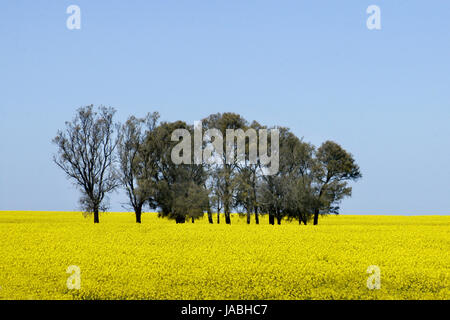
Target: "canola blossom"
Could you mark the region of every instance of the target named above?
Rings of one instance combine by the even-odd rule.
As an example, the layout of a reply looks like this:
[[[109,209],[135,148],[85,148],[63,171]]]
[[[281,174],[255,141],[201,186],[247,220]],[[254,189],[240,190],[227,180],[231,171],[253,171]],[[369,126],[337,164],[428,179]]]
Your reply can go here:
[[[266,217],[262,217],[260,225],[246,224],[245,218],[233,214],[232,225],[218,224],[209,225],[206,218],[190,223],[176,225],[174,221],[160,218],[154,213],[144,213],[142,225],[136,224],[132,213],[103,213],[100,218],[100,224],[94,225],[91,217],[85,218],[78,212],[0,212],[0,299],[285,299],[449,299],[450,245],[450,216],[333,216],[321,218],[318,226],[300,224],[283,220],[282,225],[269,225]],[[379,289],[368,289],[368,269],[380,271]],[[79,270],[79,283],[68,284]]]

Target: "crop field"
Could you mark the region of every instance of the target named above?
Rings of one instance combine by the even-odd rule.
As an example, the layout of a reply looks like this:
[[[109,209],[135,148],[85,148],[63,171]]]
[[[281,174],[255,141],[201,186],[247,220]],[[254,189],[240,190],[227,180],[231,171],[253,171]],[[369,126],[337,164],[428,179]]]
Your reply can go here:
[[[178,225],[173,221],[159,218],[153,213],[144,213],[142,225],[135,224],[133,213],[106,213],[101,215],[100,224],[94,225],[91,217],[85,218],[78,212],[0,212],[0,299],[450,299],[449,281],[450,263],[450,216],[341,216],[321,217],[318,226],[300,225],[296,222],[283,221],[281,225],[270,226],[264,216],[260,225],[248,224],[238,215],[232,216],[232,225],[218,224],[209,225],[206,218],[195,222]],[[381,288],[369,290],[366,280],[372,275],[366,271],[372,265],[379,266]],[[80,268],[80,289],[68,290],[67,279],[72,275],[66,269],[73,265]]]

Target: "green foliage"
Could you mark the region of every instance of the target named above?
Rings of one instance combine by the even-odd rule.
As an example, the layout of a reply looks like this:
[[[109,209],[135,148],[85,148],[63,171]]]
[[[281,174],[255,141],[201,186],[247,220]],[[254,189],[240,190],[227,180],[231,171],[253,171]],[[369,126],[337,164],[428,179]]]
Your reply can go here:
[[[151,209],[159,209],[160,216],[175,219],[176,223],[203,216],[204,212],[208,213],[209,223],[213,223],[211,210],[224,211],[225,223],[230,224],[232,210],[245,214],[250,224],[252,214],[258,224],[260,214],[268,214],[270,223],[275,225],[275,218],[279,225],[284,218],[306,224],[312,219],[317,225],[319,215],[339,213],[340,202],[352,194],[351,182],[361,178],[361,172],[352,155],[335,142],[326,141],[317,150],[313,145],[298,138],[289,128],[276,126],[269,129],[279,131],[279,150],[273,150],[279,158],[278,172],[267,174],[272,163],[266,165],[258,151],[256,163],[249,160],[255,141],[248,136],[244,139],[246,157],[229,159],[227,152],[237,150],[236,140],[232,144],[232,150],[228,150],[229,141],[222,136],[221,152],[213,149],[210,157],[221,160],[212,164],[204,158],[201,163],[194,161],[195,149],[175,148],[181,158],[188,158],[190,163],[175,163],[172,158],[174,148],[181,142],[172,140],[174,131],[181,129],[190,137],[181,137],[188,147],[194,148],[194,127],[183,121],[158,123],[159,113],[150,113],[142,119],[131,116],[120,128],[119,140],[114,140],[113,109],[101,108],[97,114],[89,107],[79,109],[73,122],[68,122],[66,132],[59,131],[54,141],[60,149],[55,161],[82,190],[82,201],[86,207],[98,211],[106,194],[115,188],[119,182],[127,193],[129,204],[136,212],[136,221],[140,222],[141,210],[146,203]],[[227,129],[241,130],[246,133],[248,129],[258,130],[267,128],[255,121],[250,123],[237,113],[215,113],[202,120],[202,148],[214,145],[214,134],[204,135],[212,130],[219,130],[222,135],[226,135]],[[116,157],[113,151],[116,146],[120,171],[118,177],[114,169]],[[268,134],[268,150],[277,145]]]
[[[342,148],[339,144],[331,141],[325,141],[317,151],[315,161],[312,172],[313,181],[312,188],[312,199],[314,214],[314,224],[318,223],[318,214],[338,213],[341,200],[348,196],[351,196],[352,188],[348,186],[348,181],[356,181],[362,177],[359,166],[355,162],[353,156]]]

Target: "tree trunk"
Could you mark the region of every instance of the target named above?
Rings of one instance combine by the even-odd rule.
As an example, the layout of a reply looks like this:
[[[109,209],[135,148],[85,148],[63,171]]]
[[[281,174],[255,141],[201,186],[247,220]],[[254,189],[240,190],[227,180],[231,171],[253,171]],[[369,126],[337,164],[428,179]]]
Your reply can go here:
[[[307,224],[307,220],[306,215],[304,215],[300,213],[298,218],[299,220],[299,224],[303,224],[302,223],[305,225]]]
[[[185,217],[177,216],[175,219],[175,220],[177,224],[180,223],[185,223]]]
[[[276,210],[276,214],[277,224],[280,225],[281,223],[281,216],[280,209],[277,208]]]
[[[230,211],[230,205],[229,200],[226,196],[224,203],[224,207],[225,219],[226,224],[231,224]]]
[[[136,223],[139,223],[140,225],[141,221],[142,211],[142,207],[139,207],[135,209],[136,221]]]
[[[94,223],[99,223],[99,211],[100,210],[96,209],[94,211]]]
[[[269,213],[269,224],[274,225],[275,221],[275,217],[274,215]]]
[[[314,225],[318,225],[319,210],[316,209],[314,212],[314,223],[313,223]]]
[[[210,224],[213,224],[213,220],[212,213],[210,212],[208,212],[208,220]]]
[[[217,215],[217,224],[220,224],[220,210],[218,210]]]
[[[225,220],[226,224],[231,224],[231,220],[230,213],[225,212]]]
[[[250,211],[247,211],[247,224],[251,224],[250,223],[251,214]]]
[[[258,209],[257,200],[256,183],[255,178],[256,180],[256,175],[254,175],[253,184],[252,182],[253,198],[253,209],[255,217],[255,222],[258,226],[259,222]]]
[[[192,219],[192,223],[196,222],[195,221],[193,216],[191,219]]]
[[[208,206],[207,210],[208,220],[210,224],[213,224],[213,218],[211,210],[211,203],[209,199],[208,201]]]

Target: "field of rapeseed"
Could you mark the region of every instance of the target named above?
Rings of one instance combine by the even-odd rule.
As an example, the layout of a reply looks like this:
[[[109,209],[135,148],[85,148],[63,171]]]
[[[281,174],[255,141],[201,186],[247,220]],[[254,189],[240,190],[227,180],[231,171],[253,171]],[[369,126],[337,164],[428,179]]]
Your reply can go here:
[[[449,282],[450,260],[450,216],[411,217],[395,216],[335,216],[320,219],[319,226],[302,226],[284,221],[281,226],[270,226],[263,217],[261,225],[248,225],[237,215],[233,217],[232,225],[209,225],[206,219],[179,226],[172,221],[157,218],[155,214],[144,214],[142,225],[136,225],[132,213],[108,213],[101,216],[101,224],[93,225],[91,217],[86,219],[79,213],[23,212],[0,212],[0,299],[450,299]],[[70,274],[65,272],[70,265],[77,265],[81,271],[81,290],[68,290],[66,282]],[[381,271],[381,289],[369,290],[366,284],[369,274],[365,272],[370,265],[377,265]]]

